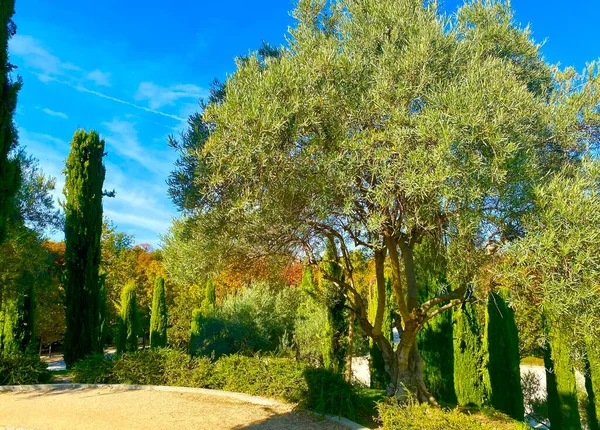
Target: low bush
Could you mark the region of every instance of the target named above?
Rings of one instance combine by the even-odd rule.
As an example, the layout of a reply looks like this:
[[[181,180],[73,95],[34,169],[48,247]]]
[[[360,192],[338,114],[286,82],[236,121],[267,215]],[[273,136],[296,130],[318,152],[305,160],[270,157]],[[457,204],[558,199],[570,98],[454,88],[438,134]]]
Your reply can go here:
[[[76,383],[95,384],[107,384],[114,383],[113,368],[116,360],[109,358],[105,358],[103,355],[99,354],[90,356],[83,360],[78,361],[72,368],[71,375],[72,381]]]
[[[282,399],[289,402],[298,403],[304,408],[317,412],[341,415],[354,419],[357,410],[361,409],[361,401],[354,387],[348,383],[339,375],[285,358],[257,357],[249,357],[238,355],[225,356],[213,363],[206,357],[193,358],[183,351],[167,349],[150,349],[120,355],[113,359],[105,359],[101,356],[92,356],[77,363],[73,370],[73,381],[77,383],[100,383],[183,386],[199,388],[211,388]]]
[[[12,354],[0,354],[0,385],[18,385],[37,384],[49,382],[50,378],[50,373],[47,368],[47,364],[40,359],[36,354],[22,354],[14,353]]]
[[[72,376],[74,383],[106,383],[144,385],[164,385],[198,387],[210,387],[212,365],[207,358],[192,358],[186,353],[182,351],[169,349],[152,349],[123,354],[111,359],[106,359],[102,355],[92,356],[80,361],[74,366]]]
[[[401,429],[406,430],[524,430],[530,428],[524,423],[515,421],[503,414],[497,412],[491,415],[479,412],[475,415],[455,409],[445,409],[433,408],[425,404],[411,403],[407,405],[401,405],[392,401],[379,403],[379,414],[383,430]]]
[[[279,398],[291,402],[301,402],[307,390],[307,385],[303,375],[305,367],[291,360],[282,358],[248,357],[237,355],[231,355],[220,358],[215,364],[213,376],[213,387],[229,391],[241,392],[253,395],[260,395]]]

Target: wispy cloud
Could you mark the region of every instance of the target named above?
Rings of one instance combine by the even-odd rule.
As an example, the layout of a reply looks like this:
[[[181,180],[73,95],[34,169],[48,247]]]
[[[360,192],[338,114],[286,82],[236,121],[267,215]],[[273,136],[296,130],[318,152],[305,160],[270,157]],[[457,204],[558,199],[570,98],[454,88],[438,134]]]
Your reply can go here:
[[[134,123],[120,120],[115,118],[110,122],[106,122],[101,125],[108,131],[105,135],[105,142],[113,148],[119,155],[135,161],[148,170],[157,174],[163,175],[171,169],[171,164],[164,155],[150,149],[143,147],[138,138],[138,134]]]
[[[67,80],[76,83],[90,82],[100,86],[110,86],[109,80],[110,74],[96,69],[92,71],[86,71],[74,64],[63,60],[46,49],[41,42],[32,36],[17,34],[10,41],[9,49],[11,54],[19,57],[23,62],[25,67],[34,71],[40,81],[44,82],[48,82],[59,79]]]
[[[58,117],[64,119],[68,119],[68,115],[62,112],[54,111],[48,108],[43,108],[42,111],[43,112],[51,116]]]
[[[206,96],[206,91],[196,85],[190,84],[181,84],[168,87],[163,87],[151,82],[142,82],[139,86],[138,90],[135,96],[135,101],[148,101],[148,106],[152,109],[159,109],[164,106],[174,105],[179,99],[193,99],[198,100],[202,97]]]
[[[87,79],[94,82],[96,85],[101,86],[109,87],[111,86],[110,77],[110,73],[106,72],[102,72],[101,70],[97,69],[96,69],[91,72],[89,72],[86,76]]]
[[[160,220],[153,217],[140,214],[117,211],[109,209],[105,209],[103,213],[118,225],[128,224],[140,227],[149,230],[157,235],[163,234],[167,231],[171,224],[171,220]]]

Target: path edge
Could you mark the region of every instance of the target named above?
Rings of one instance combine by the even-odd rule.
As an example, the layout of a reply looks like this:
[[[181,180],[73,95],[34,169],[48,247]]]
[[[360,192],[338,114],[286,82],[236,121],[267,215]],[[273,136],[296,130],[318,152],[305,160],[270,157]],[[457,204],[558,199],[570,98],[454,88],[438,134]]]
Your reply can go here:
[[[0,386],[0,392],[52,391],[67,390],[90,389],[105,388],[127,390],[139,390],[201,394],[229,398],[252,404],[264,406],[289,406],[290,404],[278,400],[241,393],[201,388],[146,385],[116,384],[95,384],[62,383],[58,384],[13,385]],[[369,429],[346,418],[326,414],[324,415],[312,412],[313,415],[326,418],[328,420],[346,427],[351,430],[369,430]]]

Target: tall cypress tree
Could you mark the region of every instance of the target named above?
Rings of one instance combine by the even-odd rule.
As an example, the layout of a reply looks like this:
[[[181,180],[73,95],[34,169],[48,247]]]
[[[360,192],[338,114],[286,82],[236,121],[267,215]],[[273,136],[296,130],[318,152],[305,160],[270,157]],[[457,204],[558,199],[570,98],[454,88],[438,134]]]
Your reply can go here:
[[[597,340],[587,339],[587,358],[589,365],[588,377],[590,381],[588,391],[588,397],[594,405],[594,411],[596,418],[595,420],[587,419],[590,424],[593,420],[598,429],[600,426],[600,349]],[[591,424],[590,429],[592,430]]]
[[[201,310],[204,316],[206,316],[215,308],[216,304],[216,290],[213,281],[209,279],[205,287],[205,295],[203,300],[201,304]]]
[[[522,420],[524,415],[524,407],[520,373],[520,361],[518,331],[513,312],[501,295],[492,292],[488,298],[484,336],[484,346],[486,354],[487,370],[484,375],[490,405],[496,409],[502,411],[517,420]]]
[[[575,375],[567,338],[557,329],[548,325],[546,320],[545,325],[548,340],[544,356],[544,361],[546,369],[547,395],[547,400],[549,413],[549,417],[552,428],[565,429],[581,429],[581,424],[578,407],[576,383]]]
[[[66,176],[64,192],[66,198],[65,207],[65,279],[66,313],[65,358],[67,366],[92,353],[102,353],[98,340],[100,336],[99,273],[100,253],[100,239],[102,228],[102,189],[105,176],[105,168],[102,161],[104,154],[104,143],[94,131],[88,133],[79,129],[73,136],[70,153],[66,163]]]
[[[166,347],[167,341],[167,309],[165,295],[164,278],[158,276],[155,281],[153,296],[151,321],[150,324],[150,344],[152,348],[161,347]]]
[[[133,352],[137,351],[138,345],[139,323],[139,317],[137,309],[136,292],[135,281],[129,281],[123,288],[121,295],[121,305],[119,333],[117,348],[117,352]]]
[[[327,318],[325,330],[325,341],[323,347],[323,359],[325,368],[337,373],[342,373],[344,369],[346,356],[347,344],[346,340],[348,329],[348,319],[344,292],[331,281],[326,279],[322,279],[321,288],[325,297],[325,302],[327,310]],[[343,276],[342,268],[339,263],[339,259],[335,243],[332,237],[327,239],[326,248],[323,258],[324,262],[324,272],[332,278],[341,280]]]
[[[0,66],[2,70],[0,74],[0,244],[4,241],[6,234],[6,224],[14,205],[12,201],[20,186],[20,171],[18,161],[14,159],[9,159],[9,152],[16,146],[17,135],[13,120],[13,115],[16,108],[18,92],[22,85],[20,77],[14,82],[11,78],[10,73],[15,68],[8,60],[8,41],[16,32],[16,27],[12,20],[14,13],[14,0],[3,0],[0,4]]]
[[[481,406],[486,403],[487,395],[483,375],[485,365],[482,341],[482,323],[477,305],[473,303],[465,303],[462,309],[456,307],[453,312],[454,354],[454,385],[458,403],[461,407],[470,405]]]
[[[586,412],[588,426],[589,430],[600,430],[600,398],[600,362],[597,361],[600,359],[600,352],[597,346],[592,347],[591,341],[588,345],[584,359],[585,377],[585,386],[588,397],[588,402]]]

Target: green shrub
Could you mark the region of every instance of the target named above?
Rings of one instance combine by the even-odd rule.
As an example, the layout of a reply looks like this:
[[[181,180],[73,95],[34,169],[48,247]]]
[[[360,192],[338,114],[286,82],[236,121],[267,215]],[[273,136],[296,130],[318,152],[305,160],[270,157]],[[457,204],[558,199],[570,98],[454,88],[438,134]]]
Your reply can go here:
[[[213,378],[214,387],[229,391],[241,392],[253,395],[259,395],[279,398],[292,402],[301,402],[307,390],[307,385],[303,376],[304,366],[285,358],[269,358],[247,357],[239,355],[231,355],[219,359],[215,364]]]
[[[378,408],[383,430],[471,430],[523,430],[528,429],[527,424],[511,420],[508,416],[496,413],[491,417],[481,413],[474,415],[455,409],[449,410],[434,408],[424,404],[412,403],[402,406],[392,401],[380,403]]]
[[[133,353],[122,354],[115,359],[105,359],[102,355],[92,356],[77,363],[73,370],[73,381],[77,383],[107,383],[122,384],[183,386],[203,388],[211,386],[211,376],[213,366],[207,358],[194,359],[182,350],[162,349],[141,350]]]
[[[294,331],[297,310],[300,300],[300,291],[293,288],[286,288],[279,290],[267,283],[255,283],[249,288],[244,289],[236,295],[225,298],[219,308],[206,302],[201,309],[194,310],[192,318],[192,332],[190,346],[190,353],[195,356],[208,356],[213,358],[240,353],[246,355],[253,355],[259,352],[271,352],[279,350]]]
[[[115,360],[106,358],[100,354],[88,356],[88,357],[75,363],[75,364],[72,368],[71,376],[74,383],[92,384],[104,384],[115,383],[114,377],[112,371],[114,366]]]
[[[73,381],[79,383],[99,383],[182,386],[201,388],[210,388],[276,398],[299,404],[303,407],[321,413],[339,414],[353,419],[357,410],[363,409],[360,398],[352,385],[343,380],[342,376],[322,369],[314,368],[285,358],[249,357],[238,355],[224,356],[213,364],[207,357],[192,358],[183,351],[162,348],[144,350],[120,355],[113,359],[105,359],[101,356],[92,356],[77,363],[73,370]]]
[[[148,385],[166,385],[164,363],[164,358],[162,354],[147,350],[137,352],[129,353],[125,353],[116,360],[113,369],[113,375],[116,382],[123,384]]]
[[[0,354],[0,385],[18,385],[37,384],[49,382],[50,378],[50,373],[47,368],[47,364],[41,360],[36,354],[23,354],[13,353],[11,354]]]

